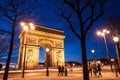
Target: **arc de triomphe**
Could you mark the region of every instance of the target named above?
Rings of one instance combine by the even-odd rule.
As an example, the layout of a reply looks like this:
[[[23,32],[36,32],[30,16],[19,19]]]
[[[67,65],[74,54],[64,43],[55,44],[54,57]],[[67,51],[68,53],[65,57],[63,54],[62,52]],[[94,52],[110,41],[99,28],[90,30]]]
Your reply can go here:
[[[65,39],[64,33],[63,31],[54,29],[53,28],[49,28],[42,26],[35,25],[35,29],[34,30],[30,30],[27,32],[26,33],[23,29],[21,32],[19,36],[20,40],[19,56],[18,57],[18,67],[21,68],[24,64],[22,63],[25,63],[25,68],[28,69],[36,68],[39,64],[39,56],[40,52],[39,54],[40,47],[43,47],[44,49],[44,65],[46,66],[50,66],[52,67],[60,65],[64,65],[64,37]],[[48,47],[49,51],[50,52],[46,52],[45,48],[46,50]]]

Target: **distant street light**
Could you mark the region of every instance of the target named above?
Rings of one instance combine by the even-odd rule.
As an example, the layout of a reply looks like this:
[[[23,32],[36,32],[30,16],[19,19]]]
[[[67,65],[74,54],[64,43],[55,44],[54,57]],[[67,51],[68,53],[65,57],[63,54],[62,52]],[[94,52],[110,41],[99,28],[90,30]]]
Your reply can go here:
[[[111,63],[110,56],[108,49],[106,38],[106,34],[109,34],[111,32],[109,30],[105,29],[101,30],[103,31],[97,31],[97,35],[100,36],[102,36],[104,39],[105,46],[106,48],[107,58],[109,62],[111,69],[111,71],[113,71]]]
[[[74,66],[75,66],[75,63],[71,64]]]
[[[120,53],[119,46],[119,42],[120,40],[118,35],[114,35],[113,38],[114,43],[115,42],[116,53],[118,61],[118,64],[120,68]]]
[[[49,48],[46,48],[46,52],[49,52]]]
[[[94,52],[95,52],[94,48],[90,51],[92,52],[93,60],[95,60]]]
[[[25,64],[26,66],[25,62],[26,62],[25,58],[26,60],[26,47],[27,43],[26,45],[27,41],[26,43],[27,40],[24,39],[25,35],[25,32],[29,33],[28,32],[29,29],[34,30],[35,28],[34,24],[33,23],[25,22],[21,22],[20,24],[24,30],[23,35],[23,41],[22,45],[25,45],[25,49],[23,62],[22,71],[22,78],[24,78]],[[24,40],[25,40],[25,41],[24,42]]]
[[[112,62],[116,61],[114,60],[116,59],[111,59]]]

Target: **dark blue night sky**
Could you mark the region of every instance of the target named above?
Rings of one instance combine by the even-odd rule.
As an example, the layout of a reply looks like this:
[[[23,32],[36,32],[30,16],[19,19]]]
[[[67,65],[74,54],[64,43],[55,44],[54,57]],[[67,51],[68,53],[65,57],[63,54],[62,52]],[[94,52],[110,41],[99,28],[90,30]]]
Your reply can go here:
[[[58,29],[63,30],[66,37],[65,40],[65,45],[64,43],[65,49],[65,61],[73,61],[82,62],[81,53],[81,49],[79,40],[77,39],[71,31],[69,27],[66,23],[64,19],[57,15],[58,5],[59,7],[59,0],[39,0],[40,4],[41,4],[40,7],[39,11],[41,12],[40,16],[41,21],[39,23],[35,22],[35,19],[32,19],[32,21],[39,25],[46,26],[51,28],[55,28]],[[120,16],[120,0],[109,0],[109,1],[105,6],[105,12],[104,16],[99,19],[93,26],[89,32],[87,36],[86,45],[87,43],[87,57],[88,59],[92,59],[92,55],[91,50],[93,47],[95,50],[95,55],[96,59],[105,58],[106,58],[106,51],[104,42],[102,37],[98,37],[96,34],[96,31],[107,26],[106,21],[108,18],[116,16]],[[114,44],[110,39],[111,38],[107,37],[107,40],[109,51],[111,58],[116,58],[116,54]],[[17,62],[18,53],[18,49],[16,50],[14,50],[13,53],[11,62]],[[11,30],[8,24],[1,22],[0,23],[0,29],[7,30]],[[42,48],[42,52],[41,59],[43,63],[43,50]],[[15,36],[15,41],[18,42],[19,42],[18,36],[16,38]],[[1,57],[0,60],[2,61],[7,57]],[[19,29],[16,31],[20,31],[20,26]],[[20,34],[18,33],[15,34],[18,35]]]

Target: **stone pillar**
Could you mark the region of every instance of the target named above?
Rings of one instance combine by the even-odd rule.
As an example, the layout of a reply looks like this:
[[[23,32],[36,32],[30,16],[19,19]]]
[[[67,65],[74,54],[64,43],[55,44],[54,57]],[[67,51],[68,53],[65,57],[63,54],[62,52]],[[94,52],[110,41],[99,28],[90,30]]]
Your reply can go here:
[[[26,66],[25,64],[26,68],[27,69],[31,69],[36,68],[39,64],[39,48],[34,46],[27,46],[26,53],[26,58],[25,62]]]

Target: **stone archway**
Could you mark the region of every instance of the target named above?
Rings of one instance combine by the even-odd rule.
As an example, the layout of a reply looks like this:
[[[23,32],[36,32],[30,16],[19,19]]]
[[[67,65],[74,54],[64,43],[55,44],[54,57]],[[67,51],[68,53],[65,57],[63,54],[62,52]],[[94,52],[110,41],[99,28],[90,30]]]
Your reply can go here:
[[[63,31],[54,29],[41,26],[36,25],[35,28],[35,30],[30,30],[26,33],[23,29],[21,32],[19,36],[20,40],[19,56],[18,57],[18,67],[21,68],[22,68],[24,62],[25,64],[25,68],[28,69],[36,68],[39,64],[39,49],[41,45],[44,49],[49,48],[49,52],[46,52],[45,50],[45,65],[51,66],[52,67],[60,65],[64,65],[64,37],[65,39],[64,33]]]
[[[51,63],[52,65],[51,59],[52,61],[51,57],[52,59],[51,55],[52,57],[52,46],[49,42],[49,41],[42,39],[44,40],[42,40],[39,42],[38,42],[40,46],[42,46],[44,49],[44,57],[45,55],[44,59],[45,63],[44,61],[44,66],[52,66]],[[50,49],[49,50],[47,53],[46,49]]]

